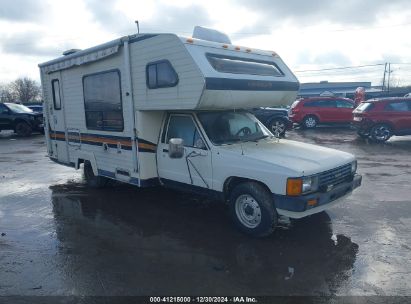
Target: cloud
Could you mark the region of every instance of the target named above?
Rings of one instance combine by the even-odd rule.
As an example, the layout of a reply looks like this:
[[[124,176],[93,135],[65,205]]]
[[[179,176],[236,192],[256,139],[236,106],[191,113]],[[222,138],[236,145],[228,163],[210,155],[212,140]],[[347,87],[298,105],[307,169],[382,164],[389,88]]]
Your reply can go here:
[[[88,0],[85,2],[87,8],[92,15],[94,20],[103,27],[108,28],[110,32],[121,33],[136,29],[134,23],[135,19],[139,19],[140,25],[141,32],[170,32],[184,34],[191,34],[195,25],[207,25],[211,24],[211,19],[206,10],[203,6],[195,4],[188,5],[183,7],[170,5],[162,2],[156,1],[156,10],[152,17],[142,16],[140,20],[138,14],[133,20],[129,15],[124,13],[116,4],[116,2],[104,2],[103,6],[100,0]]]
[[[114,32],[123,32],[132,28],[134,20],[129,20],[125,14],[120,10],[116,7],[116,3],[113,1],[105,1],[103,2],[99,0],[87,0],[84,2],[86,7],[92,15],[94,20],[109,31]]]
[[[259,12],[267,25],[277,25],[284,21],[291,20],[300,24],[308,24],[313,22],[317,23],[327,21],[327,22],[338,23],[348,25],[357,25],[372,24],[377,20],[379,13],[408,6],[410,0],[393,0],[389,1],[383,0],[364,0],[360,1],[352,0],[335,0],[337,1],[321,0],[304,1],[298,0],[289,0],[285,1],[279,0],[262,0],[258,1],[238,0],[238,5],[241,5],[253,11]]]
[[[49,56],[56,56],[61,55],[61,47],[56,45],[52,46],[43,44],[41,39],[45,34],[39,31],[31,31],[33,32],[17,33],[12,35],[8,37],[1,39],[1,44],[0,46],[3,53],[14,55],[38,56],[42,57]]]
[[[36,0],[14,0],[10,1],[2,1],[0,7],[0,20],[14,21],[18,22],[25,21],[33,21],[41,19],[44,11],[44,2]]]

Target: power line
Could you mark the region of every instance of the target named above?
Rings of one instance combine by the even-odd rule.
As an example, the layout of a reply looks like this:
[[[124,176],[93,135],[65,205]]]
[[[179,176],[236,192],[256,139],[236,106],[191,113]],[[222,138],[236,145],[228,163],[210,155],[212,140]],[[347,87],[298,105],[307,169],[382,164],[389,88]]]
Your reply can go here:
[[[386,64],[384,63],[380,63],[378,64],[364,65],[352,66],[340,67],[330,68],[318,69],[306,70],[295,71],[293,72],[297,73],[313,72],[320,71],[339,70],[350,69],[351,69],[367,67],[382,66]]]

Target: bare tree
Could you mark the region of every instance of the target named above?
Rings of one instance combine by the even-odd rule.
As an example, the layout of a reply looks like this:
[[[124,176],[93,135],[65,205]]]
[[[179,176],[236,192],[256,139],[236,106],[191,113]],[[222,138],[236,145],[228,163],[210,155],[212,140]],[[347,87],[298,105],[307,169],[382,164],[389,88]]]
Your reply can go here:
[[[9,88],[9,92],[14,100],[20,102],[25,103],[33,101],[38,101],[41,97],[41,91],[40,87],[35,80],[25,77],[24,78],[20,78],[10,83]]]
[[[8,102],[13,102],[15,101],[13,96],[10,90],[8,85],[0,85],[0,101],[1,103]]]

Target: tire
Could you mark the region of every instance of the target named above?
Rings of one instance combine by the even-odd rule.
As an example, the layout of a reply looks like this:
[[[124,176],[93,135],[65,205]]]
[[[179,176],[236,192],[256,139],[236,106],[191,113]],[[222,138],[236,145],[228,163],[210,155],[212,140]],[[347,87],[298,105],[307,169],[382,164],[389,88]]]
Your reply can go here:
[[[286,131],[286,127],[287,127],[286,123],[283,119],[279,118],[273,118],[268,125],[269,128],[271,132],[275,135],[276,135],[278,131],[278,135],[281,137],[285,136]]]
[[[100,176],[95,176],[91,165],[89,161],[86,161],[84,164],[84,176],[87,183],[90,187],[97,188],[102,188],[106,186],[108,182],[108,179],[104,177]]]
[[[273,202],[272,194],[257,182],[245,182],[236,186],[231,192],[229,201],[230,203],[230,213],[233,220],[238,229],[245,233],[254,237],[262,237],[270,235],[273,232],[278,221],[278,216]]]
[[[32,133],[32,127],[28,124],[25,122],[20,122],[16,124],[15,129],[15,134],[16,132],[18,136],[26,137],[31,135]]]
[[[357,134],[360,138],[365,139],[367,139],[369,136],[369,134],[365,134],[360,132],[357,132]]]
[[[390,126],[389,126],[385,124],[377,124],[371,129],[370,134],[371,137],[374,141],[379,142],[384,142],[386,141],[393,135]]]
[[[303,120],[303,127],[308,129],[312,129],[316,127],[318,123],[318,119],[315,116],[311,115],[307,115]]]

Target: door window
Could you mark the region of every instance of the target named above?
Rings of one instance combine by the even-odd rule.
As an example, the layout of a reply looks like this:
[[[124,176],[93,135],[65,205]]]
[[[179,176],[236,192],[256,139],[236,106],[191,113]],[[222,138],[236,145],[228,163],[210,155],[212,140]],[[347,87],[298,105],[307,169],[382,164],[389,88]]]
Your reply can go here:
[[[354,108],[353,104],[345,100],[337,100],[336,102],[337,108],[347,108],[352,109]]]
[[[410,110],[408,105],[406,101],[401,101],[403,102],[392,102],[388,104],[385,106],[385,110],[390,111],[401,112],[405,112]]]
[[[202,141],[201,135],[199,133],[195,125],[193,120],[190,116],[178,115],[171,115],[169,121],[166,142],[167,144],[171,138],[181,138],[184,142],[184,146],[191,147],[197,147],[202,148],[199,141]]]
[[[0,105],[0,114],[6,114],[8,112],[8,108],[5,106],[1,104]]]
[[[336,107],[336,105],[334,100],[315,100],[317,101],[306,102],[304,105],[304,107],[313,107],[328,108],[332,108]]]
[[[53,81],[52,79],[52,90],[54,109],[56,110],[60,110],[61,108],[61,102],[59,85],[59,81],[58,79],[54,79]]]

